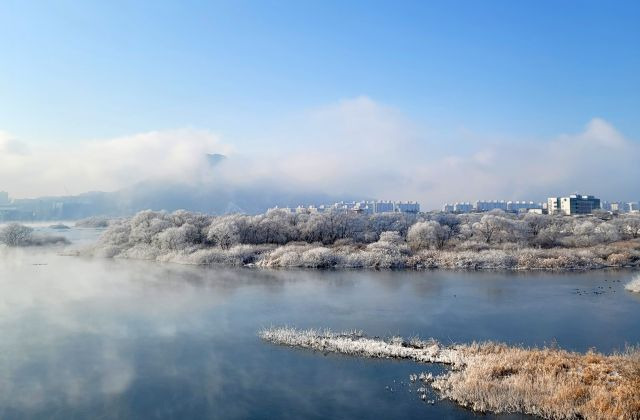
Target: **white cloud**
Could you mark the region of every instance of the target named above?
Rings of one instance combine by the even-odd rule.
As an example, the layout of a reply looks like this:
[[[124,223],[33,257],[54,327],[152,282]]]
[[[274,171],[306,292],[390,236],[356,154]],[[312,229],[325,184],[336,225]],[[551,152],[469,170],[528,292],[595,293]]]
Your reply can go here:
[[[640,176],[640,169],[636,162],[640,155],[640,147],[620,134],[613,126],[601,119],[595,118],[590,121],[582,132],[576,134],[562,135],[554,139],[524,142],[514,141],[488,145],[474,155],[459,155],[425,165],[420,170],[421,176],[434,180],[431,194],[442,202],[481,199],[543,199],[548,195],[559,195],[573,192],[594,193],[606,199],[639,199],[640,189],[636,181]]]
[[[385,199],[414,199],[420,201],[424,208],[439,208],[443,202],[482,199],[543,199],[548,195],[577,191],[597,194],[606,199],[640,199],[640,170],[637,164],[640,153],[638,144],[627,139],[606,121],[596,118],[589,121],[582,132],[560,135],[551,139],[488,139],[480,135],[470,149],[468,139],[440,141],[425,128],[411,121],[398,110],[365,97],[358,97],[311,110],[286,122],[286,127],[262,135],[265,152],[242,151],[232,156],[215,174],[217,181],[233,186],[257,183],[295,189]],[[191,182],[211,179],[205,153],[231,153],[233,148],[208,131],[186,129],[161,132],[152,132],[110,140],[88,142],[73,150],[41,150],[16,143],[7,135],[0,136],[0,187],[25,196],[65,193],[65,186],[72,194],[90,190],[115,190],[146,179],[174,179]]]
[[[320,187],[328,192],[351,193],[356,197],[376,197],[382,199],[417,199],[426,208],[439,208],[443,202],[482,199],[522,199],[543,200],[548,195],[579,191],[597,194],[606,199],[636,199],[640,197],[639,177],[640,170],[636,162],[640,155],[638,144],[627,139],[610,124],[599,118],[591,119],[581,133],[560,135],[556,138],[530,140],[506,139],[492,140],[480,135],[470,151],[468,143],[452,141],[439,142],[437,138],[406,118],[397,110],[377,103],[367,97],[359,97],[312,111],[296,122],[292,137],[277,140],[289,146],[289,150],[279,148],[279,154],[243,172],[244,177],[273,177],[275,182],[287,182],[294,185]]]
[[[9,133],[0,130],[0,155],[4,154],[7,155],[25,155],[29,153],[29,149],[27,144],[20,141],[12,137]]]
[[[89,141],[75,147],[57,148],[27,148],[6,135],[0,138],[0,189],[6,189],[18,196],[56,195],[68,192],[75,194],[92,190],[112,191],[148,179],[170,179],[194,182],[208,175],[207,153],[229,153],[232,148],[221,143],[217,136],[208,131],[188,129],[161,132],[151,132],[111,139]],[[31,149],[30,153],[23,152]]]

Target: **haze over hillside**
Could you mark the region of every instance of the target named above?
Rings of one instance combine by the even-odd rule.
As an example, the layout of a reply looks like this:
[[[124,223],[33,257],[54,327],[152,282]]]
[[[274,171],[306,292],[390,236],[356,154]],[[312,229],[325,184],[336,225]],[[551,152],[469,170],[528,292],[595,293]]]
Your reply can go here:
[[[226,184],[218,175],[222,165],[230,161],[224,154],[206,154],[210,172],[200,180],[189,182],[179,179],[152,179],[138,182],[128,187],[109,192],[103,191],[92,191],[76,195],[50,196],[14,200],[12,207],[16,209],[15,219],[49,220],[54,219],[75,219],[99,215],[124,216],[148,209],[172,211],[182,209],[216,214],[237,213],[257,214],[275,206],[285,206],[294,207],[300,204],[319,204],[352,198],[347,195],[330,195],[320,191],[287,189],[282,185],[276,185],[258,181],[243,185]]]

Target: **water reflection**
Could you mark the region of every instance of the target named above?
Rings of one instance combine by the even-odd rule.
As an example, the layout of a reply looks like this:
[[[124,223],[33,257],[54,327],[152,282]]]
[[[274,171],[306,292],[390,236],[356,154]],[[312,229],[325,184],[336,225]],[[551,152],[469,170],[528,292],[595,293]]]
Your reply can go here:
[[[0,418],[44,417],[51,418],[87,417],[289,418],[387,418],[396,416],[446,418],[474,417],[471,413],[444,402],[431,406],[421,403],[407,385],[399,385],[410,373],[443,367],[319,355],[260,343],[255,334],[261,326],[291,324],[302,327],[360,328],[373,335],[418,335],[448,342],[491,339],[539,346],[557,340],[561,346],[584,351],[593,346],[605,351],[640,342],[638,299],[622,289],[627,272],[602,272],[574,275],[435,272],[307,271],[302,270],[274,271],[190,267],[142,262],[63,257],[49,251],[1,249],[0,254]],[[611,293],[583,296],[573,293],[574,288],[593,288],[606,283]]]

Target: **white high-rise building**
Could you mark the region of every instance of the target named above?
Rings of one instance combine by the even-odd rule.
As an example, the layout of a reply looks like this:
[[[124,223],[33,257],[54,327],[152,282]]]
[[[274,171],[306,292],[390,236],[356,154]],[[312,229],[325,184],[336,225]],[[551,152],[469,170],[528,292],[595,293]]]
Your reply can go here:
[[[493,201],[476,201],[474,205],[475,210],[479,212],[483,212],[488,211],[499,209],[500,210],[506,211],[508,210],[507,206],[507,202],[503,200],[499,201],[495,200]]]
[[[420,211],[420,206],[417,202],[413,201],[409,201],[403,202],[399,201],[401,202],[394,202],[394,212],[405,213],[419,213]]]
[[[470,202],[466,202],[460,203],[456,202],[453,207],[454,207],[454,211],[458,213],[468,213],[473,211],[473,206]]]
[[[446,203],[443,205],[442,212],[449,213],[454,212],[454,205]]]

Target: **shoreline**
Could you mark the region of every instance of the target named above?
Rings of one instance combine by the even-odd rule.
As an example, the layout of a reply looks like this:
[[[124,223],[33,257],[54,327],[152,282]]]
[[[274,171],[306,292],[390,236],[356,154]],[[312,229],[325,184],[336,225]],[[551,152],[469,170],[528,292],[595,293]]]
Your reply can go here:
[[[524,249],[516,251],[507,251],[496,249],[476,252],[464,251],[431,251],[406,255],[372,255],[365,250],[348,250],[322,246],[293,244],[275,247],[269,246],[240,245],[226,250],[215,248],[195,248],[188,250],[166,252],[152,247],[134,247],[113,253],[97,245],[81,249],[64,250],[61,255],[104,257],[102,258],[142,260],[186,265],[232,267],[242,267],[256,269],[358,270],[435,271],[439,270],[454,271],[557,272],[584,272],[598,270],[640,270],[640,261],[630,256],[622,256],[617,263],[611,262],[611,255],[617,256],[621,254],[610,253],[608,258],[599,257],[592,249],[570,249],[566,248],[540,249]]]

